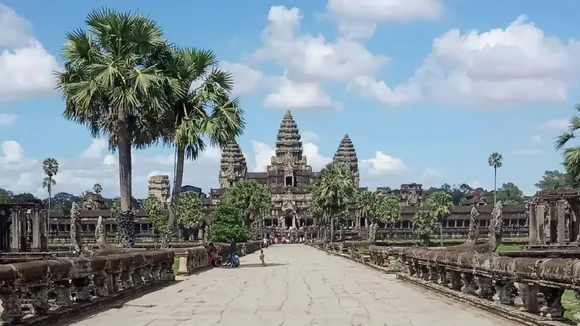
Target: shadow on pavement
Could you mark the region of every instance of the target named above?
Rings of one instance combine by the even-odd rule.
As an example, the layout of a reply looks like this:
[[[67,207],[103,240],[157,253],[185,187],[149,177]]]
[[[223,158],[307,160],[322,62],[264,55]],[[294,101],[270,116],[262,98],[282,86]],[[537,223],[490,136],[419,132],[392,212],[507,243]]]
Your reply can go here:
[[[262,267],[262,268],[266,267],[270,267],[285,266],[290,264],[272,263],[266,263],[265,266],[260,263],[255,263],[253,264],[242,264],[237,268],[255,268]]]

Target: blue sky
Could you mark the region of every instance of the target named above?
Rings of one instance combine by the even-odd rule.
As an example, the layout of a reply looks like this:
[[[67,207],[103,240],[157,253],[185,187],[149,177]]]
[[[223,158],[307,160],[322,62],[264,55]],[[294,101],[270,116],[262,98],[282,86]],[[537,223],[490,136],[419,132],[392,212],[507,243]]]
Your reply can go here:
[[[555,6],[539,0],[486,1],[462,0],[352,0],[255,2],[215,1],[201,4],[181,2],[167,6],[165,2],[120,1],[83,2],[79,1],[31,2],[10,0],[1,2],[0,11],[0,141],[0,187],[42,194],[41,160],[53,156],[61,162],[57,191],[81,192],[96,182],[103,184],[105,194],[117,194],[116,163],[102,140],[93,140],[84,128],[62,119],[63,103],[54,91],[50,72],[63,64],[59,54],[66,32],[81,27],[88,11],[101,6],[147,13],[163,27],[166,37],[177,44],[213,49],[223,61],[222,67],[233,72],[247,116],[248,127],[239,142],[252,169],[262,169],[268,164],[279,124],[286,109],[291,109],[305,140],[305,153],[316,170],[328,162],[346,132],[354,142],[361,165],[361,183],[372,188],[383,185],[397,187],[402,183],[416,182],[431,185],[467,183],[492,189],[494,171],[486,164],[489,153],[497,151],[504,156],[504,166],[500,169],[498,183],[513,181],[529,195],[545,170],[559,169],[560,154],[553,150],[553,142],[578,101],[577,83],[580,70],[578,32],[573,24],[580,2],[566,0]],[[145,195],[147,175],[171,172],[171,151],[162,147],[135,153],[135,194]],[[187,166],[185,183],[216,188],[220,151],[212,149],[198,161]]]

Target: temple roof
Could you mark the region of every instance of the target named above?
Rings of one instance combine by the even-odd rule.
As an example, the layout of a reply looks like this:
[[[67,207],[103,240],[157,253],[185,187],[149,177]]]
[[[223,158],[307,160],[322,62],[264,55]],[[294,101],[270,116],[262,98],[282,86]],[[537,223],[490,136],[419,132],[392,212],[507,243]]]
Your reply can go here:
[[[343,163],[349,166],[352,173],[358,173],[358,160],[354,146],[351,140],[348,135],[345,135],[341,141],[337,150],[334,156],[333,161]]]
[[[301,136],[297,127],[297,125],[289,109],[285,114],[279,128],[277,137],[276,146],[276,156],[280,157],[286,155],[286,153],[289,153],[296,157],[302,157],[302,147]]]
[[[241,149],[235,140],[230,142],[222,149],[221,162],[221,167],[224,168],[228,166],[236,166],[238,165],[246,167],[246,161]]]

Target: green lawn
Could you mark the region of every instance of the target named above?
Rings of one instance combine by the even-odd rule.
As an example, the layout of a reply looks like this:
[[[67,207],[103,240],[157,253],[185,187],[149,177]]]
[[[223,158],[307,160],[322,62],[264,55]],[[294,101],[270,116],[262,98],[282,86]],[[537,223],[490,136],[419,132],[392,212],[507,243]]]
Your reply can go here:
[[[506,244],[501,244],[498,248],[497,252],[517,252],[521,251],[521,247],[520,245]]]

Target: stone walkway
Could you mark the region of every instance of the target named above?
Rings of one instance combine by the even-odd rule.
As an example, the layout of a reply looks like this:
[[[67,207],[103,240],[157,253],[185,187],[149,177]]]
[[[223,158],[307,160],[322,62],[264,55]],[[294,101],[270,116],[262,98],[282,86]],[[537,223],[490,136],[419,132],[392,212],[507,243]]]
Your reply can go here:
[[[278,245],[265,250],[267,267],[260,266],[257,253],[242,258],[242,266],[236,269],[220,268],[191,276],[176,284],[127,303],[121,309],[112,309],[75,324],[90,326],[175,326],[244,325],[261,326],[357,325],[372,326],[378,325],[399,326],[512,326],[520,325],[453,300],[430,293],[398,281],[391,275],[387,275],[341,258],[328,255],[316,249],[302,245]]]

